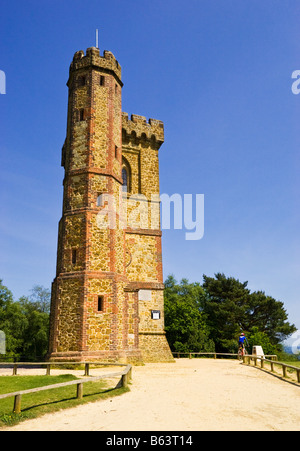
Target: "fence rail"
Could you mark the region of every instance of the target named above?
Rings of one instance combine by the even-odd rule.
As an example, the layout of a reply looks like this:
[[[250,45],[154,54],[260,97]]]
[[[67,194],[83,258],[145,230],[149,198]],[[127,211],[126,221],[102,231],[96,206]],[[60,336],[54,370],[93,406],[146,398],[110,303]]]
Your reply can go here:
[[[99,362],[57,362],[47,363],[43,362],[39,363],[29,363],[19,362],[17,363],[13,363],[13,375],[16,375],[18,366],[26,366],[30,365],[41,366],[47,366],[46,374],[50,376],[50,370],[51,366],[62,365],[80,365],[84,364],[85,368],[84,376],[89,376],[90,365],[113,366],[126,366],[123,371],[100,375],[98,376],[92,376],[86,379],[78,379],[71,381],[34,388],[0,395],[0,399],[11,397],[14,397],[14,402],[13,413],[21,413],[21,396],[26,394],[63,387],[71,385],[77,385],[77,398],[82,400],[83,394],[83,384],[87,382],[92,382],[106,378],[121,377],[120,381],[118,385],[121,386],[126,387],[132,376],[132,365],[120,364],[110,364]],[[0,367],[7,367],[8,363],[2,364],[0,362]]]
[[[179,359],[180,355],[188,355],[190,359],[191,359],[193,355],[213,355],[216,360],[217,356],[217,355],[224,356],[230,356],[237,357],[240,355],[237,353],[227,353],[209,352],[173,352],[173,356],[176,357],[176,355]],[[265,355],[265,357],[269,357],[273,360],[277,360],[277,355]],[[259,358],[260,357],[256,356],[257,357]]]
[[[258,366],[259,362],[262,369],[267,369],[265,364],[268,363],[270,364],[270,368],[271,372],[275,373],[274,367],[277,365],[282,367],[282,374],[285,379],[287,376],[287,368],[289,368],[296,372],[297,378],[297,382],[300,383],[300,368],[292,365],[287,364],[283,362],[270,360],[265,358],[262,358],[256,355],[247,355],[243,356],[243,363],[246,364],[251,365],[251,361],[253,361],[254,365],[254,366]]]

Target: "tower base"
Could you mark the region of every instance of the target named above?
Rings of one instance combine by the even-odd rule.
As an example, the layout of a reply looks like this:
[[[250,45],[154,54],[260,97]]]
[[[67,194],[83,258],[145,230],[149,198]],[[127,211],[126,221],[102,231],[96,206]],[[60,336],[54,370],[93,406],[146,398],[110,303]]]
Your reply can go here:
[[[143,333],[139,332],[139,346],[141,350],[143,360],[145,363],[158,362],[165,363],[175,362],[167,341],[165,334],[165,332],[159,333],[151,333],[147,332]]]

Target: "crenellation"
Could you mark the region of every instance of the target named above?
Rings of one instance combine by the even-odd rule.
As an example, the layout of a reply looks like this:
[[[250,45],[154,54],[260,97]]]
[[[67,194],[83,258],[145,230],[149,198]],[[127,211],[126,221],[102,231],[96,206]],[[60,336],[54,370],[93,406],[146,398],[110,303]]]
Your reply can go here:
[[[99,48],[91,47],[86,50],[86,55],[82,50],[75,53],[69,69],[70,75],[75,71],[81,70],[92,66],[96,69],[109,71],[113,75],[117,78],[122,87],[123,83],[121,81],[121,67],[119,63],[116,59],[112,52],[105,50],[101,57]]]
[[[150,118],[147,123],[146,117],[134,114],[131,115],[131,119],[128,118],[128,113],[122,111],[122,128],[125,134],[125,137],[129,138],[133,135],[135,139],[141,140],[145,139],[149,141],[154,139],[157,144],[158,148],[161,146],[164,141],[164,125],[162,121]]]

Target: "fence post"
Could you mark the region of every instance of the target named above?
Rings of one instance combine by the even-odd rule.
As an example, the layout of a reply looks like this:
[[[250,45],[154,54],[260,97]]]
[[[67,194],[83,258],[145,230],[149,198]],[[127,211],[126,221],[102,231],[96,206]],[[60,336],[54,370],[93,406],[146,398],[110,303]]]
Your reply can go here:
[[[271,366],[271,372],[274,372],[274,365],[273,360],[270,362]]]
[[[261,368],[264,368],[264,360],[265,359],[261,358]]]
[[[78,385],[77,383],[77,399],[82,399],[83,397],[83,383],[79,383]]]
[[[85,372],[84,376],[89,376],[89,363],[86,363],[85,366]]]
[[[283,375],[283,377],[286,377],[286,365],[282,365]]]
[[[297,372],[297,380],[299,384],[300,382],[300,369],[298,369]]]
[[[50,375],[50,366],[52,365],[48,364],[47,363],[46,370],[46,375]]]
[[[21,395],[19,394],[15,396],[14,401],[14,405],[13,412],[19,414],[21,411]]]
[[[18,365],[16,364],[14,364],[13,369],[13,375],[17,375],[17,369]]]
[[[128,383],[127,374],[123,374],[122,376],[121,383],[122,387],[127,387]]]

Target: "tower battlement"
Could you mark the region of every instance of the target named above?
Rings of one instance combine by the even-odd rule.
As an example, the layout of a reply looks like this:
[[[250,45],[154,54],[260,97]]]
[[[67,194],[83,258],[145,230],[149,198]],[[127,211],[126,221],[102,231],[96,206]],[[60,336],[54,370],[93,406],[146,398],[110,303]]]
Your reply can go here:
[[[113,72],[118,78],[121,83],[121,67],[119,63],[111,51],[104,50],[103,55],[101,57],[99,48],[95,47],[91,47],[86,50],[86,55],[83,50],[77,51],[74,55],[73,60],[70,65],[70,70],[69,68],[70,75],[74,71],[92,66],[101,68],[109,72]]]
[[[122,128],[125,133],[130,140],[130,136],[134,135],[135,139],[145,139],[149,140],[154,139],[157,141],[159,148],[164,141],[164,125],[162,121],[155,119],[150,119],[148,120],[143,116],[132,114],[129,120],[128,113],[122,112]]]

